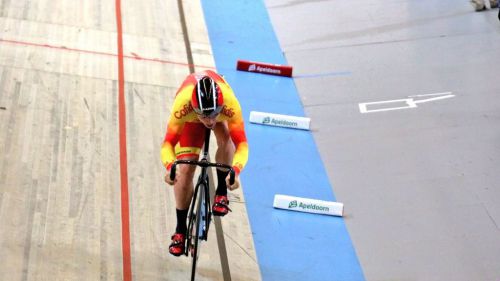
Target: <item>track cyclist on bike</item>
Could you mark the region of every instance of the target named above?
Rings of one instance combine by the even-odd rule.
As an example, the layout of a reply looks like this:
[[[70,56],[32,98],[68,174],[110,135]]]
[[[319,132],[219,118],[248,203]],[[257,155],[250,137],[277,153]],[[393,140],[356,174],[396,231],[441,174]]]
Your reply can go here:
[[[177,92],[169,119],[166,134],[161,151],[161,160],[167,171],[165,180],[168,184],[173,185],[176,204],[177,225],[168,251],[175,256],[183,255],[184,251],[187,226],[186,221],[189,207],[193,194],[193,178],[196,167],[188,165],[178,165],[176,172],[176,177],[173,182],[169,176],[171,166],[176,159],[198,160],[199,154],[204,143],[204,137],[205,127],[213,130],[217,141],[216,162],[231,165],[235,171],[236,175],[234,184],[230,185],[228,171],[217,169],[217,179],[218,183],[212,208],[213,216],[224,216],[230,210],[228,206],[227,188],[233,190],[239,188],[239,175],[248,160],[248,147],[240,105],[231,88],[224,78],[213,71],[208,70],[188,75]]]

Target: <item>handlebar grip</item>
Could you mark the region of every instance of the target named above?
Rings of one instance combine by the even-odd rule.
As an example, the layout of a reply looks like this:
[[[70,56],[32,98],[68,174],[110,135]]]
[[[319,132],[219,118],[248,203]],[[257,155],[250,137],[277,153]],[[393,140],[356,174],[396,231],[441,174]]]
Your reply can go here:
[[[230,177],[229,182],[232,186],[234,184],[235,180],[235,172],[232,168],[230,171]]]
[[[173,163],[173,164],[170,171],[170,178],[173,182],[175,180],[176,172],[176,167],[177,163]]]

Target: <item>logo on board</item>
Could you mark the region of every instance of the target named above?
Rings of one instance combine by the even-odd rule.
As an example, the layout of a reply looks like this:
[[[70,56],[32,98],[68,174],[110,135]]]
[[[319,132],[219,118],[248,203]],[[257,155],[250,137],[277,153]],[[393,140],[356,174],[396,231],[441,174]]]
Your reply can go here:
[[[278,126],[293,127],[298,127],[298,123],[293,121],[289,121],[284,119],[278,119],[267,116],[268,117],[264,117],[262,121],[262,124],[270,124]]]
[[[255,64],[251,64],[250,66],[249,64],[248,71],[251,72],[258,72],[265,73],[276,74],[280,75],[282,70],[269,67],[258,66]]]
[[[299,208],[303,210],[314,210],[318,211],[329,212],[329,207],[318,205],[313,203],[311,204],[307,204],[300,202],[296,201],[298,200],[294,200],[290,202],[288,206],[289,209],[295,208]]]

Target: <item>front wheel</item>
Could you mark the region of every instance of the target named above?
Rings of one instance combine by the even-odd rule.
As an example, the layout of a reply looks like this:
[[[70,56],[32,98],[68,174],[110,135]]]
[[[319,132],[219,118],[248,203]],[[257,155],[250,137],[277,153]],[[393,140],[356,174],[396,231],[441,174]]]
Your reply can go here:
[[[196,269],[197,262],[199,255],[199,251],[200,241],[203,237],[203,230],[202,219],[204,211],[202,206],[204,197],[204,190],[203,186],[200,186],[200,191],[198,192],[199,196],[197,199],[196,209],[194,215],[193,213],[194,219],[193,224],[194,224],[191,230],[191,237],[192,237],[190,245],[190,250],[192,258],[192,264],[191,281],[195,281]]]

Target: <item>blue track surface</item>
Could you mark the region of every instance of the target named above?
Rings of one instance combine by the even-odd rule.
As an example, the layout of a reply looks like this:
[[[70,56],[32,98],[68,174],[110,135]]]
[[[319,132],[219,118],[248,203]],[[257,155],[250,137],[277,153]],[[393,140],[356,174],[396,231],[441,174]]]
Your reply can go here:
[[[247,122],[246,128],[250,149],[250,159],[242,175],[245,198],[259,264],[263,281],[276,280],[343,280],[365,280],[349,236],[342,218],[279,210],[272,207],[275,194],[281,194],[325,200],[334,201],[335,199],[322,162],[310,132],[306,131],[251,124]],[[236,61],[240,59],[280,64],[287,64],[273,30],[265,6],[261,0],[202,0],[210,39],[218,71],[223,74],[233,88],[241,103],[245,119],[248,120],[250,111],[258,111],[300,116],[305,116],[293,79],[269,75],[236,71]]]

